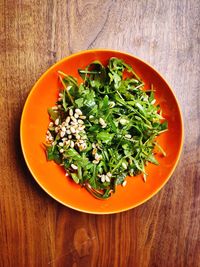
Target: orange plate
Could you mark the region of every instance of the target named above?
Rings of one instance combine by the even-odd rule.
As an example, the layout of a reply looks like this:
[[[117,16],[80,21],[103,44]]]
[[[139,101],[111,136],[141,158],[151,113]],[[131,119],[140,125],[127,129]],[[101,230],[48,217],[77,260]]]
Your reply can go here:
[[[35,179],[38,183],[48,194],[61,203],[73,209],[95,214],[104,214],[115,213],[127,210],[137,206],[146,201],[158,192],[169,179],[177,164],[181,151],[183,139],[183,124],[179,106],[175,96],[170,87],[161,75],[152,67],[143,61],[129,54],[111,50],[88,50],[74,54],[58,62],[45,72],[37,82],[31,91],[28,97],[22,114],[20,132],[22,150],[29,169]],[[45,140],[45,136],[49,120],[47,108],[55,105],[56,100],[58,96],[58,80],[57,71],[60,70],[73,76],[79,77],[77,70],[79,68],[84,68],[90,63],[95,60],[99,60],[106,65],[110,57],[117,57],[123,59],[126,63],[130,64],[137,73],[143,80],[148,87],[152,83],[156,89],[155,96],[163,111],[163,115],[168,121],[169,130],[158,138],[161,145],[167,153],[166,157],[158,157],[159,167],[151,164],[146,168],[148,175],[146,184],[140,176],[127,178],[127,187],[118,186],[115,194],[109,200],[97,200],[84,189],[77,185],[65,176],[64,170],[53,162],[47,162],[45,153],[42,144]]]

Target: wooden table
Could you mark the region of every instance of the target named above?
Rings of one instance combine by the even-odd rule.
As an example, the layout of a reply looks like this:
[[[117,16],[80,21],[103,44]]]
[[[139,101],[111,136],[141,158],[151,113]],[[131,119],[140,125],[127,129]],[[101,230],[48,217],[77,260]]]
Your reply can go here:
[[[0,267],[36,267],[51,266],[94,267],[98,266],[143,267],[147,266],[162,267],[200,266],[200,122],[200,57],[199,42],[200,1],[196,0],[143,0],[73,1],[1,0],[0,33],[0,74],[1,80],[0,93],[0,126],[1,132],[0,157]],[[172,86],[181,105],[185,124],[185,140],[183,152],[179,164],[167,185],[154,197],[146,203],[132,210],[114,215],[98,216],[81,213],[65,207],[49,197],[36,183],[29,172],[22,156],[19,139],[19,128],[21,112],[27,96],[35,82],[47,68],[60,59],[72,53],[82,50],[96,47],[117,49],[131,53],[149,62],[163,74]]]

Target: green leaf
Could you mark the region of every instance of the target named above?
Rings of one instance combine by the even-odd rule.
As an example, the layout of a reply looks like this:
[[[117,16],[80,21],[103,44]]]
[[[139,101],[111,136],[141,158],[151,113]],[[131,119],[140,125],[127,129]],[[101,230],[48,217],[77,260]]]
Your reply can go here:
[[[80,108],[84,106],[84,102],[83,104],[84,98],[79,98],[75,100],[75,102],[78,108]]]
[[[79,183],[79,179],[76,173],[72,173],[70,174],[75,183],[78,184]]]
[[[60,155],[57,147],[53,146],[49,146],[47,147],[46,148],[46,152],[48,161],[49,160],[53,160],[57,163],[60,164],[62,161],[62,159]]]
[[[55,121],[59,116],[58,112],[54,111],[52,108],[48,108],[48,113],[51,119],[51,120]]]
[[[150,154],[149,156],[148,154],[147,161],[148,161],[156,165],[158,165],[158,162],[154,156],[155,155]]]
[[[107,144],[111,142],[111,141],[114,136],[114,134],[111,134],[107,132],[103,131],[99,133],[98,133],[96,137],[97,137],[98,140],[102,141],[102,142]]]

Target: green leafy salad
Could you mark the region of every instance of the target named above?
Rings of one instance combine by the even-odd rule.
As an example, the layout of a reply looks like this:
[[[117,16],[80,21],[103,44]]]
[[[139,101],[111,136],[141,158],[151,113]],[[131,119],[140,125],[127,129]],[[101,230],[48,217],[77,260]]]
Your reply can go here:
[[[117,58],[110,58],[106,67],[100,61],[94,61],[84,69],[79,69],[78,72],[82,79],[82,83],[78,83],[76,78],[59,71],[58,72],[59,81],[61,89],[55,106],[48,109],[50,121],[46,135],[46,152],[48,160],[53,160],[64,168],[67,176],[71,177],[75,183],[79,184],[84,187],[95,197],[101,199],[109,198],[115,191],[117,185],[125,186],[127,182],[126,176],[134,176],[141,173],[145,182],[148,175],[144,169],[148,162],[158,165],[158,163],[154,155],[154,149],[165,156],[165,153],[160,145],[156,141],[156,137],[167,130],[167,122],[162,116],[162,112],[160,106],[155,104],[154,90],[152,86],[148,90],[144,90],[144,84],[132,68],[122,60]]]

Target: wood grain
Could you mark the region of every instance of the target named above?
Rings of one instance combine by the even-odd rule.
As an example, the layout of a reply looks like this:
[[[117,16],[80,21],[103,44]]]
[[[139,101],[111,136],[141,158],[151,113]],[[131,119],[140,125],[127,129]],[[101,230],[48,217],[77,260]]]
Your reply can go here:
[[[1,80],[0,93],[0,127],[1,131],[0,164],[0,267],[70,266],[75,267],[97,266],[144,267],[149,266],[160,267],[195,267],[200,266],[200,99],[199,91],[200,77],[200,24],[200,0],[140,0],[104,0],[66,1],[40,0],[0,0],[0,76]],[[179,164],[170,181],[156,196],[138,208],[116,215],[97,216],[80,213],[67,208],[52,200],[34,181],[23,160],[19,140],[19,127],[21,112],[26,98],[31,88],[43,72],[56,61],[74,52],[95,47],[116,49],[132,53],[151,63],[163,74],[172,86],[182,107],[185,127],[185,145]]]

